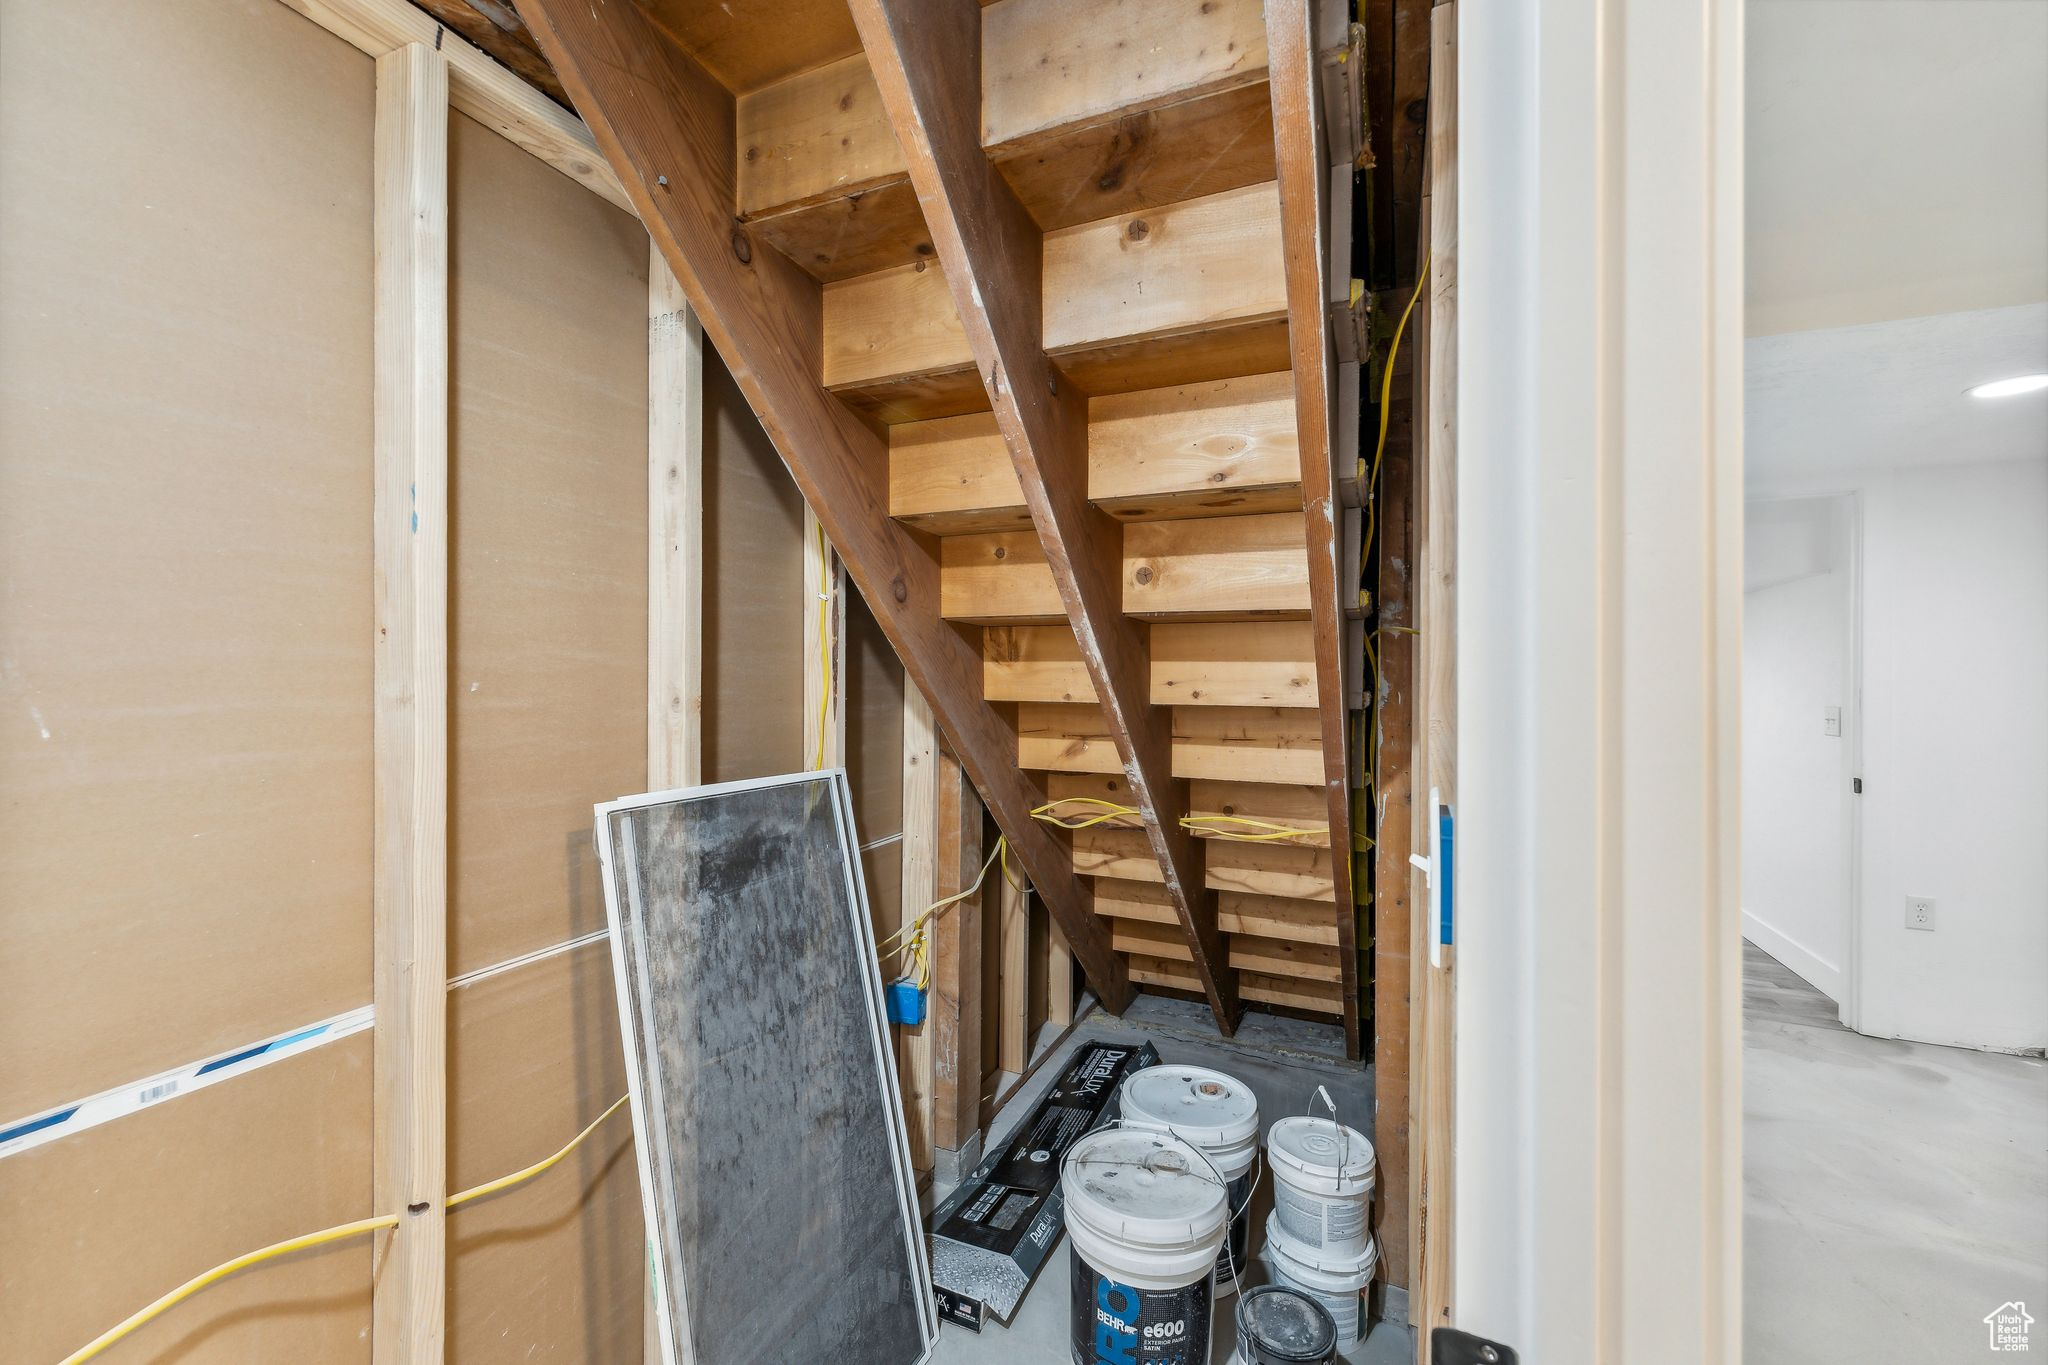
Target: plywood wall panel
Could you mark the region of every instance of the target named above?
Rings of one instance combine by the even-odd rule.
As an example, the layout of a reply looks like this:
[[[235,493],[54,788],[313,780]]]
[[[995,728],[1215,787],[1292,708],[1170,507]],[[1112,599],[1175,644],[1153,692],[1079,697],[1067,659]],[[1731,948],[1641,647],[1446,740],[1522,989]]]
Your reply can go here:
[[[0,8],[0,740],[0,1040],[0,1122],[355,1008],[370,999],[371,525],[371,59],[271,1],[10,0]]]
[[[460,975],[603,927],[605,909],[591,845],[592,805],[646,787],[646,236],[638,222],[464,115],[450,119],[450,507],[450,971]]]
[[[179,1284],[234,1256],[285,1239],[370,1215],[371,1036],[365,1031],[0,1161],[0,1354],[10,1361],[58,1360]],[[255,1266],[170,1310],[97,1358],[104,1365],[227,1365],[288,1360],[293,1365],[368,1365],[373,1234]]]
[[[866,845],[903,831],[903,704],[905,680],[902,666],[868,607],[849,584],[846,618],[846,679],[847,763],[858,837]],[[893,842],[871,849],[862,859],[873,921],[880,936],[893,932],[902,920],[900,846]],[[892,963],[883,963],[884,975],[892,974]]]
[[[847,598],[844,703],[846,709],[848,766],[858,833],[863,843],[902,832],[902,767],[904,670],[869,608],[849,584]]]
[[[804,769],[804,613],[815,605],[803,602],[803,503],[784,465],[717,352],[707,341],[704,360],[705,442],[704,781],[718,783]]]
[[[635,1361],[641,1340],[645,1244],[631,1121],[621,1110],[560,1165],[523,1185],[460,1207],[449,1218],[448,1356],[451,1361]],[[600,941],[456,987],[450,993],[450,1189],[472,1187],[548,1157],[627,1091],[608,943]]]

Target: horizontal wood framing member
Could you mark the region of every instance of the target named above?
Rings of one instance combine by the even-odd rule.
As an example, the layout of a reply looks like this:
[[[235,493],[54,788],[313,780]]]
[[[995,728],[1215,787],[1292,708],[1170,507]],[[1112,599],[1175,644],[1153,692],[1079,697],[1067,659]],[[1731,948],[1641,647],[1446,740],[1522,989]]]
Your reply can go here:
[[[1120,520],[1154,520],[1294,510],[1300,506],[1298,449],[1294,442],[1292,378],[1281,371],[1089,399],[1089,499]],[[975,413],[891,426],[891,515],[938,535],[1005,529],[1028,524],[1029,516],[1008,452],[992,413]]]
[[[1302,514],[1291,512],[1127,524],[1123,539],[1123,607],[1130,615],[1150,619],[1173,617],[1206,619],[1305,618],[1309,610],[1308,558]]]
[[[1311,630],[1307,622],[1159,623],[1151,626],[1151,699],[1155,705],[1255,706],[1313,708],[1317,703]],[[1091,702],[1095,695],[1070,633],[1049,628],[999,625],[984,633],[984,696],[998,701]]]
[[[1107,394],[1281,371],[1287,367],[1287,304],[1280,264],[1280,216],[1275,186],[1267,183],[1055,231],[1043,238],[1043,344],[1064,374],[1088,394]],[[825,383],[836,393],[889,422],[944,416],[988,406],[985,395],[976,401],[973,357],[940,264],[918,262],[825,285]]]
[[[1320,732],[1315,712],[1280,708],[1174,707],[1173,775],[1242,783],[1312,784],[1321,771]],[[1098,707],[1082,704],[1022,703],[1017,706],[1018,764],[1038,772],[1114,774],[1123,771]]]

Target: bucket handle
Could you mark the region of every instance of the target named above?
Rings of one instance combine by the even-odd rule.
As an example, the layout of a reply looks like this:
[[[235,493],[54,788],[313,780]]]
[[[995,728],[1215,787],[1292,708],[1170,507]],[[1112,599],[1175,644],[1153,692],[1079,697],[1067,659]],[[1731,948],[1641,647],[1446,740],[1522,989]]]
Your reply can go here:
[[[1305,1109],[1305,1114],[1312,1112],[1318,1097],[1329,1110],[1331,1122],[1337,1128],[1340,1142],[1340,1156],[1339,1171],[1341,1180],[1343,1171],[1348,1168],[1348,1146],[1349,1128],[1342,1123],[1332,1096],[1325,1085],[1318,1084]]]
[[[1235,1292],[1243,1294],[1242,1269],[1237,1262],[1231,1239],[1230,1228],[1235,1225],[1235,1220],[1249,1210],[1265,1171],[1265,1153],[1262,1145],[1255,1152],[1254,1174],[1241,1205],[1232,1211],[1226,1229],[1223,1251],[1230,1268]],[[1220,1169],[1210,1162],[1211,1168],[1221,1177]],[[1207,1154],[1203,1152],[1204,1161],[1208,1160]]]

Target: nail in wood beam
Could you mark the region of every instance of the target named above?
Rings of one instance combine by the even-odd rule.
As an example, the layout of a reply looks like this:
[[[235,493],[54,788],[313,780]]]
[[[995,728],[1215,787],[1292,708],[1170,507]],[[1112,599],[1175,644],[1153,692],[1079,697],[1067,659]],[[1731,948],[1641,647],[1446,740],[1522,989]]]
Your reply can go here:
[[[442,56],[425,46],[407,45],[378,58],[375,131],[374,420],[375,705],[374,710],[374,1206],[399,1216],[374,1273],[373,1356],[377,1362],[441,1361],[445,1323],[448,464],[447,231],[448,71]]]
[[[819,284],[732,219],[736,188],[735,104],[732,95],[661,33],[635,4],[591,5],[580,0],[525,0],[520,11],[584,118],[704,326],[871,608],[914,685],[923,692],[1029,876],[1053,912],[1107,1009],[1121,1010],[1132,995],[1125,967],[1092,912],[1092,896],[1072,871],[1067,845],[1030,817],[1038,788],[1015,764],[1015,728],[980,698],[980,651],[940,615],[935,543],[888,515],[886,442],[822,386],[822,290]]]
[[[1087,399],[1053,367],[1042,346],[1042,238],[1036,225],[980,147],[982,7],[973,0],[852,0],[853,14],[987,392],[1014,464],[1028,510],[1124,768],[1130,802],[1137,805],[1193,958],[1193,967],[1224,1036],[1232,1034],[1242,1011],[1192,837],[1178,822],[1186,803],[1171,774],[1171,712],[1149,704],[1150,655],[1141,627],[1122,613],[1122,526],[1088,502]]]
[[[1339,933],[1343,1016],[1348,1056],[1356,1060],[1362,1050],[1358,953],[1351,869],[1351,823],[1343,650],[1345,620],[1339,582],[1341,540],[1332,441],[1333,343],[1327,313],[1326,157],[1318,108],[1319,80],[1314,50],[1312,0],[1266,0],[1265,8],[1289,318],[1289,344],[1294,378],[1315,657],[1321,707],[1322,753]]]

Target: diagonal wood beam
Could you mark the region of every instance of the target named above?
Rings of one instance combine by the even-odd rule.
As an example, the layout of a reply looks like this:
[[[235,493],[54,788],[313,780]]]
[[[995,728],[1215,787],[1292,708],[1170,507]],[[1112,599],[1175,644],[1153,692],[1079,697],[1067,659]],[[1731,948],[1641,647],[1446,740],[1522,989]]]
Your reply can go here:
[[[1328,318],[1326,168],[1314,44],[1313,0],[1265,0],[1292,366],[1295,384],[1316,666],[1321,704],[1322,747],[1339,938],[1343,1014],[1348,1056],[1356,1060],[1361,1052],[1357,918],[1352,892],[1350,793],[1343,657],[1344,619],[1339,591],[1340,528],[1332,446],[1333,341]]]
[[[981,699],[979,649],[940,616],[936,544],[889,518],[884,440],[821,386],[822,287],[734,221],[736,154],[734,98],[690,57],[673,46],[633,3],[580,0],[521,0],[520,10],[716,346],[915,683],[930,701],[953,746],[1107,1008],[1120,1012],[1132,997],[1125,966],[1092,908],[1092,894],[1073,872],[1067,843],[1029,815],[1039,791],[1015,765],[1015,728]]]
[[[1149,648],[1140,626],[1121,611],[1122,526],[1087,501],[1087,399],[1073,384],[1063,382],[1042,347],[1042,238],[1037,226],[980,147],[982,9],[977,0],[852,0],[853,15],[1014,467],[1037,534],[1121,759],[1132,803],[1138,806],[1206,996],[1224,1035],[1233,1033],[1242,1008],[1215,918],[1215,896],[1206,890],[1192,836],[1178,823],[1186,804],[1171,775],[1171,710],[1149,704]]]

